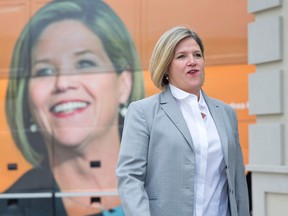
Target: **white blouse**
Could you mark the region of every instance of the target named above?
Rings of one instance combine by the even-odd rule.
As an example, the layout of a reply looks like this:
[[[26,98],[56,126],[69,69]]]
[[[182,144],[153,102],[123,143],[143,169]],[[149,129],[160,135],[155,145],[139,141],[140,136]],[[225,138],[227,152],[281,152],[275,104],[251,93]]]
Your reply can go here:
[[[228,205],[228,191],[227,178],[225,170],[225,164],[220,140],[218,132],[201,91],[200,96],[200,100],[198,101],[197,96],[186,92],[170,84],[169,84],[171,91],[179,106],[189,129],[193,142],[195,154],[195,171],[194,175],[195,181],[194,189],[195,205],[194,216],[220,216],[218,215],[225,216],[230,215]]]

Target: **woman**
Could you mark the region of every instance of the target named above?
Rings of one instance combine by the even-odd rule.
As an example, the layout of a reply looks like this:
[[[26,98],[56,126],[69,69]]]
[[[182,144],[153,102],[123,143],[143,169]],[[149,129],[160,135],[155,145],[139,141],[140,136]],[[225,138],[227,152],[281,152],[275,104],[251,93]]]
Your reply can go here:
[[[130,104],[125,120],[117,168],[118,188],[123,208],[126,216],[157,216],[161,215],[170,216],[180,215],[213,216],[248,216],[248,199],[242,154],[239,142],[237,121],[235,111],[229,106],[215,99],[208,97],[201,88],[204,82],[205,74],[204,47],[202,41],[196,33],[185,27],[176,27],[169,30],[161,36],[153,51],[150,63],[151,78],[154,84],[164,91],[153,96]]]
[[[130,102],[144,97],[142,74],[139,60],[132,40],[126,28],[117,15],[106,4],[99,0],[92,1],[86,0],[63,0],[52,2],[44,6],[28,23],[17,41],[13,56],[6,100],[6,110],[13,137],[23,155],[35,168],[27,173],[7,191],[7,193],[48,192],[96,192],[100,194],[114,189],[118,186],[115,171],[120,143],[121,126],[126,108]],[[74,196],[52,199],[24,199],[18,201],[21,210],[29,215],[123,215],[118,196],[80,196],[74,193]]]

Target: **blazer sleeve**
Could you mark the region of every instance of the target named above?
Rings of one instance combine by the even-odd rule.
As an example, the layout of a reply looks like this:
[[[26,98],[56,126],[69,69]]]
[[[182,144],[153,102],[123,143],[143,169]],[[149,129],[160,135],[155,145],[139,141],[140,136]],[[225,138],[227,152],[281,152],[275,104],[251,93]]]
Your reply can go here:
[[[118,180],[118,189],[122,205],[126,216],[150,216],[149,201],[145,188],[144,181],[146,173],[147,158],[149,143],[149,132],[143,109],[139,101],[130,104],[125,118],[123,131],[116,173]]]
[[[239,137],[238,122],[236,114],[234,110],[233,111],[233,118],[235,127],[235,134],[234,134],[236,142],[236,158],[235,165],[236,165],[235,169],[236,173],[235,180],[235,191],[237,206],[238,215],[244,216],[248,216],[250,215],[249,210],[248,190],[245,175],[245,170],[244,166],[243,157],[241,146],[239,141]]]

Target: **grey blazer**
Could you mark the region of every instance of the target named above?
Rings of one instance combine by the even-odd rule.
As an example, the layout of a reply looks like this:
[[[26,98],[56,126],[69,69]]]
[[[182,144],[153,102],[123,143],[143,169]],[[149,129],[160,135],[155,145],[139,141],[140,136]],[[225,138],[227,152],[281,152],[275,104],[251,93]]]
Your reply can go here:
[[[169,86],[163,92],[153,96],[132,103],[129,107],[125,120],[116,173],[118,178],[118,189],[121,200],[126,216],[193,216],[194,206],[194,168],[195,160],[193,143],[188,128],[180,110],[171,92]],[[241,148],[239,143],[238,126],[235,111],[229,106],[220,101],[210,98],[203,91],[203,96],[213,118],[219,134],[222,146],[227,173],[229,192],[229,205],[231,216],[249,216],[248,194]]]

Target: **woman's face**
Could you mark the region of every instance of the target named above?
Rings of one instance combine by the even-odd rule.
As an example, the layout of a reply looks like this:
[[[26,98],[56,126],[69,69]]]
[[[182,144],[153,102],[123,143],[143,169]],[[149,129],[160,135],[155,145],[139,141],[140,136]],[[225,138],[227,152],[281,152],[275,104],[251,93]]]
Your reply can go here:
[[[205,67],[203,55],[200,47],[194,39],[189,37],[180,41],[175,50],[174,56],[170,65],[168,73],[169,78],[169,82],[173,85],[181,89],[182,90],[190,93],[199,96],[200,90],[203,84],[205,75],[204,67]]]
[[[49,25],[41,35],[38,42],[32,52],[32,77],[29,84],[29,101],[32,114],[38,126],[45,137],[63,145],[73,146],[88,142],[96,138],[100,139],[108,135],[111,130],[118,130],[118,108],[120,103],[125,103],[130,95],[131,85],[131,73],[124,71],[121,75],[117,75],[110,60],[105,52],[100,39],[90,30],[80,22],[71,20],[67,20]]]

